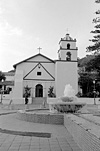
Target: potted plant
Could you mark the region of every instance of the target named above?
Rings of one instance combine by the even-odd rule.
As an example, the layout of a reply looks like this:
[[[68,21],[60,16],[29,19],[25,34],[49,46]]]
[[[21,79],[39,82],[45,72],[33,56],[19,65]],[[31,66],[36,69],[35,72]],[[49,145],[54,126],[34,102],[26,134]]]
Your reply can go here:
[[[56,97],[55,93],[52,91],[54,91],[54,87],[52,86],[51,85],[48,91],[48,96],[51,97]]]

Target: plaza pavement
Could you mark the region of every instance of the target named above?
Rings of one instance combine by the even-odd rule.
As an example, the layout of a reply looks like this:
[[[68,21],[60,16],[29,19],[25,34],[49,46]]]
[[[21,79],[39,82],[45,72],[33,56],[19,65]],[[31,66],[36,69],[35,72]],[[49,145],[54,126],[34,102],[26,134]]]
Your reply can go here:
[[[12,110],[6,107],[0,107],[0,151],[82,151],[78,146],[76,142],[74,141],[72,136],[71,135],[65,127],[61,125],[40,124],[38,124],[19,120],[16,118],[16,114],[17,110]],[[46,134],[46,133],[51,134],[51,137],[42,137],[42,134],[40,137],[36,137],[41,133]],[[30,135],[30,132],[32,132],[32,135]],[[35,132],[35,137],[34,135]],[[17,132],[19,133],[16,133]]]

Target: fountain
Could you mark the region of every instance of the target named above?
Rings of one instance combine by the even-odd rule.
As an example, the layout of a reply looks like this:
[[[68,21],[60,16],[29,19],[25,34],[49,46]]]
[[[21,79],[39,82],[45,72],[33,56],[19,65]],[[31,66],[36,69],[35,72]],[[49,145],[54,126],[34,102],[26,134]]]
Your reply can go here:
[[[75,112],[76,112],[86,104],[84,103],[80,103],[82,102],[77,101],[77,97],[75,96],[75,92],[72,87],[72,86],[68,84],[68,85],[65,86],[64,95],[64,96],[57,98],[49,98],[48,97],[47,102],[49,105],[49,109],[47,108],[43,108],[31,109],[21,110],[17,112],[17,118],[21,120],[23,120],[29,122],[38,123],[51,124],[64,125],[64,114],[62,113]]]
[[[63,113],[67,112],[65,113],[70,112],[76,112],[80,109],[86,104],[84,103],[82,103],[78,101],[76,95],[75,96],[75,91],[70,84],[67,84],[65,87],[64,91],[64,95],[61,97],[54,99],[50,99],[49,97],[47,101],[49,105],[49,109],[51,113],[57,113],[61,112]]]

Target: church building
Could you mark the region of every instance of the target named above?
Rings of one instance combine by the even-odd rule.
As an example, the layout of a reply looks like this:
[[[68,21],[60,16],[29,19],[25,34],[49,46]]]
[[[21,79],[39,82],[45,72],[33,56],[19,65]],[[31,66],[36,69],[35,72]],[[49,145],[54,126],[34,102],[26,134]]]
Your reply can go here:
[[[57,98],[58,97],[63,96],[65,87],[66,84],[70,84],[72,86],[76,93],[78,92],[78,82],[77,63],[77,54],[76,39],[72,39],[69,34],[66,34],[64,38],[61,38],[60,42],[59,43],[58,58],[55,60],[53,60],[47,57],[39,52],[39,53],[16,64],[13,67],[15,68],[14,87],[13,92],[13,96],[12,96],[15,103],[23,103],[24,88],[27,86],[30,88],[31,96],[30,94],[31,101],[33,101],[37,98],[47,98],[48,96],[48,91],[50,87],[50,86],[54,88],[54,92]]]

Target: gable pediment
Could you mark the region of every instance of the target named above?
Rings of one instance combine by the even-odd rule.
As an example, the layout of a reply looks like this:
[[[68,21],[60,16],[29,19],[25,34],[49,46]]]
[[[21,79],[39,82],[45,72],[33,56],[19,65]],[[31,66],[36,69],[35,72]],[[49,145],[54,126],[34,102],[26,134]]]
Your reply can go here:
[[[47,81],[45,80],[50,81],[54,81],[55,79],[53,75],[40,63],[37,63],[37,65],[25,75],[23,79],[26,80],[42,80]],[[37,74],[40,73],[40,75]]]

